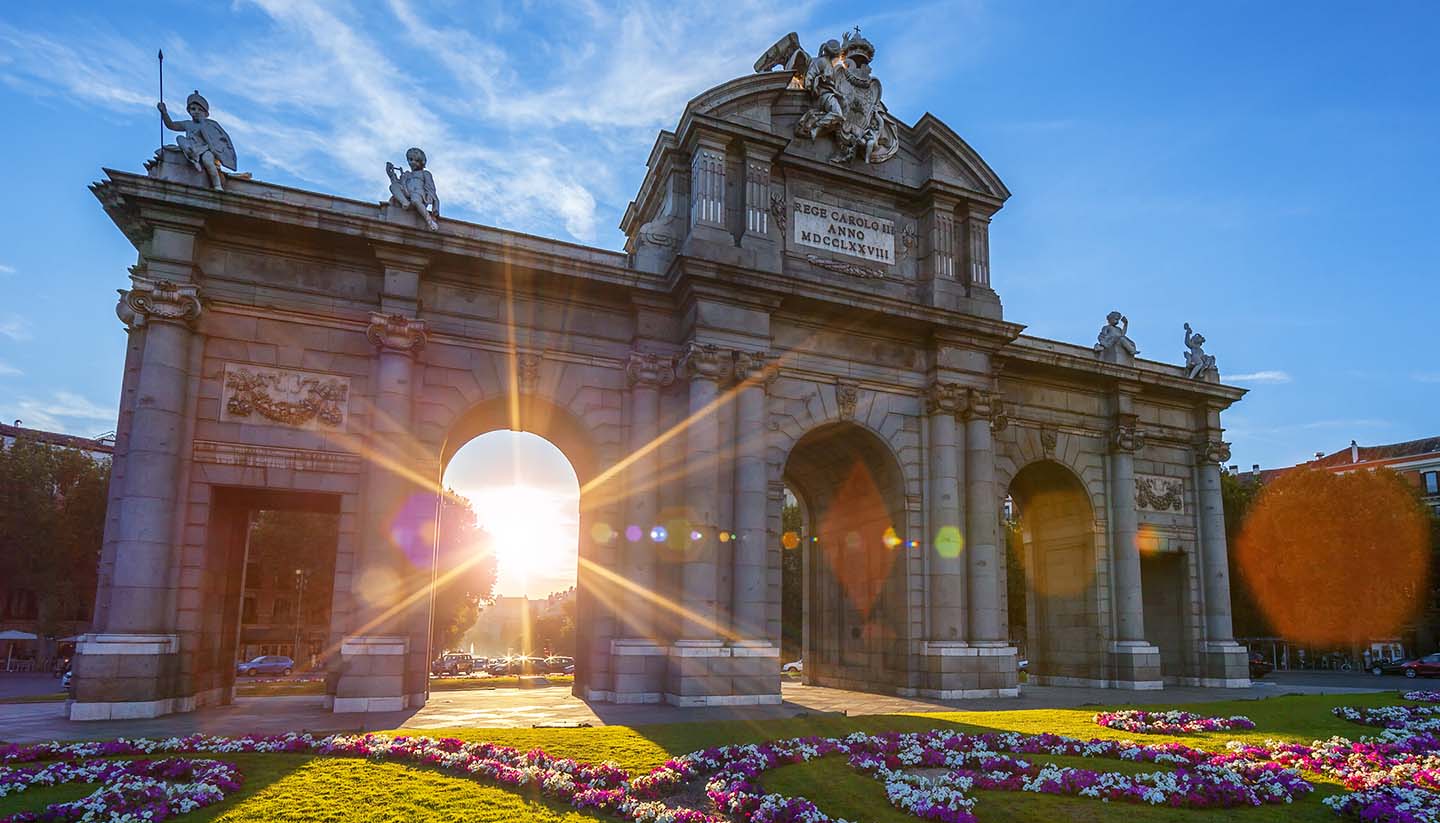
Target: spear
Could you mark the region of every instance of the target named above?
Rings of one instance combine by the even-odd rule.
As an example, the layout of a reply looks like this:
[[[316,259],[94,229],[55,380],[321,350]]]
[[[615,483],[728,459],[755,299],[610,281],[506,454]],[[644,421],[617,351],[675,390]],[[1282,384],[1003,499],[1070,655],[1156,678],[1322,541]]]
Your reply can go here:
[[[163,103],[164,99],[163,82],[163,62],[164,58],[163,49],[157,51],[157,55],[159,67],[159,87],[160,95],[159,99]],[[162,112],[160,119],[160,144],[162,151],[165,143],[165,137],[164,116]]]

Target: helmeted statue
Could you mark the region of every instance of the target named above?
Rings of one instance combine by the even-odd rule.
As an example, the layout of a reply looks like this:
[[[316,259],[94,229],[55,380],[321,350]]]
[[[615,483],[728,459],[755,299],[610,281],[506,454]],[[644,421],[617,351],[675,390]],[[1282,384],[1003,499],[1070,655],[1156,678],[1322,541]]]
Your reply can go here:
[[[235,172],[237,160],[233,143],[228,134],[216,121],[210,119],[208,101],[196,90],[186,98],[186,108],[191,117],[189,121],[176,122],[172,120],[163,101],[157,104],[165,128],[184,133],[176,138],[176,144],[189,162],[199,171],[205,174],[212,188],[216,190],[224,190],[225,168]]]
[[[814,102],[796,125],[796,137],[812,140],[829,134],[835,142],[835,151],[829,159],[837,163],[849,163],[859,155],[867,164],[880,164],[894,157],[899,149],[898,130],[881,100],[882,84],[870,72],[875,50],[873,44],[861,35],[858,27],[838,41],[832,39],[823,43],[813,59],[801,47],[794,32],[779,40],[755,65],[756,71],[765,71],[780,65],[791,71]]]

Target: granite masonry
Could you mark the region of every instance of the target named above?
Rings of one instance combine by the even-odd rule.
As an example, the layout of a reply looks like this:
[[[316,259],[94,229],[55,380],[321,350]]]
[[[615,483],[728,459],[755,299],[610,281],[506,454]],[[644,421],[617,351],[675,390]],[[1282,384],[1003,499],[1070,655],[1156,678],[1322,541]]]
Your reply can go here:
[[[117,309],[129,337],[97,613],[79,648],[74,718],[153,716],[231,700],[249,511],[264,507],[339,513],[327,689],[335,711],[393,710],[425,702],[434,493],[448,459],[469,439],[497,428],[532,431],[568,455],[582,483],[577,693],[588,700],[718,706],[780,702],[781,552],[804,552],[804,678],[813,684],[939,698],[1017,695],[1017,645],[1024,645],[1033,682],[1136,689],[1248,685],[1246,653],[1232,638],[1219,466],[1227,457],[1219,415],[1244,392],[1222,384],[1209,354],[1185,367],[1140,359],[1118,312],[1094,346],[1035,339],[1005,317],[993,283],[988,227],[1010,194],[995,172],[953,131],[930,113],[906,126],[884,109],[869,40],[855,32],[808,55],[791,34],[743,76],[698,95],[654,145],[643,184],[621,221],[628,242],[619,254],[440,217],[435,207],[349,200],[227,174],[222,189],[179,150],[159,151],[144,175],[108,170],[93,192],[139,254]],[[1028,630],[1019,637],[1008,624],[1005,501],[1020,523]],[[802,504],[804,541],[786,540],[780,524],[787,487]]]

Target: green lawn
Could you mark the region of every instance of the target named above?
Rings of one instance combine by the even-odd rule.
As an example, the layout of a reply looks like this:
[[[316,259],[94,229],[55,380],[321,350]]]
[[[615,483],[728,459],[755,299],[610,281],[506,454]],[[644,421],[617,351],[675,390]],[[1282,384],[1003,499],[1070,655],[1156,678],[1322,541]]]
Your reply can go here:
[[[289,755],[240,755],[221,758],[238,763],[246,778],[243,790],[222,804],[185,817],[181,821],[362,821],[370,823],[428,820],[474,823],[579,821],[610,818],[576,813],[563,806],[421,768],[348,759]],[[579,729],[455,729],[433,734],[501,743],[521,748],[541,747],[554,754],[585,760],[614,760],[633,772],[652,768],[669,756],[713,745],[808,735],[841,735],[854,731],[915,731],[936,728],[1062,733],[1080,737],[1135,738],[1094,725],[1090,720],[1098,706],[1079,710],[932,713],[848,718],[834,715],[761,722],[697,723]],[[1129,821],[1276,821],[1339,820],[1318,799],[1336,789],[1317,782],[1317,792],[1291,806],[1219,811],[1193,811],[1099,803],[1091,800],[1001,792],[977,792],[976,815],[983,821],[1095,821],[1123,816]],[[1372,706],[1399,702],[1394,694],[1295,696],[1182,707],[1213,715],[1245,714],[1258,723],[1256,731],[1175,737],[1142,736],[1148,742],[1175,739],[1200,748],[1220,748],[1226,740],[1279,738],[1307,742],[1336,734],[1357,738],[1366,728],[1335,719],[1329,710],[1336,705]],[[776,769],[761,779],[768,790],[814,798],[827,813],[857,821],[915,821],[887,805],[880,783],[854,772],[838,757]],[[0,799],[0,815],[86,794],[81,787],[56,787]],[[1163,767],[1094,759],[1032,757],[1047,762],[1129,772]]]

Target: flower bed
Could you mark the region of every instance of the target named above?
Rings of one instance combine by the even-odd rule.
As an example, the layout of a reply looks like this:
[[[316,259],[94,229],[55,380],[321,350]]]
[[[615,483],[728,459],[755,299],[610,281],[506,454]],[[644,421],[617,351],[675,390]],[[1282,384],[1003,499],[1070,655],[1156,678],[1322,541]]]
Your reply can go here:
[[[1413,690],[1405,692],[1401,695],[1402,699],[1410,701],[1421,702],[1440,702],[1440,691]]]
[[[0,797],[21,792],[33,787],[77,783],[100,783],[100,788],[86,797],[72,802],[50,804],[41,812],[20,812],[0,818],[0,823],[136,820],[160,821],[216,803],[240,788],[242,778],[234,764],[211,760],[172,758],[160,760],[102,760],[92,759],[61,761],[31,768],[0,768]]]
[[[1306,745],[1273,741],[1258,744],[1231,741],[1223,752],[1208,752],[1173,742],[1156,744],[1011,733],[966,734],[945,730],[788,739],[759,744],[716,747],[676,757],[645,774],[631,775],[612,763],[584,763],[531,750],[437,738],[374,735],[213,737],[207,736],[0,747],[0,797],[35,786],[77,782],[99,783],[101,789],[79,801],[11,815],[0,822],[133,819],[162,820],[215,802],[239,788],[241,777],[234,765],[214,760],[174,758],[242,753],[294,753],[408,763],[557,800],[573,806],[643,823],[720,823],[736,819],[758,823],[825,823],[833,820],[808,799],[767,792],[762,785],[767,770],[829,756],[843,757],[851,767],[882,782],[891,805],[919,818],[944,823],[974,823],[978,790],[1019,791],[1180,808],[1227,808],[1289,803],[1313,790],[1301,769],[1340,781],[1348,792],[1324,800],[1337,814],[1372,823],[1406,823],[1440,819],[1440,707],[1336,708],[1336,716],[1380,727],[1375,737],[1354,741],[1339,737]],[[1105,770],[1100,764],[1106,759],[1170,767],[1131,775]],[[1095,769],[1043,763],[1046,755],[1094,759]],[[1191,722],[1168,713],[1150,713],[1173,725]],[[701,784],[710,806],[693,809]],[[165,760],[103,759],[169,755]]]
[[[1183,711],[1170,711],[1156,712],[1140,710],[1123,710],[1111,712],[1102,712],[1094,715],[1094,722],[1105,727],[1135,733],[1172,735],[1204,732],[1254,729],[1255,725],[1250,719],[1243,716],[1219,717],[1210,717]]]

